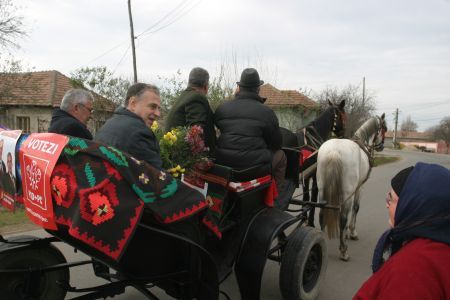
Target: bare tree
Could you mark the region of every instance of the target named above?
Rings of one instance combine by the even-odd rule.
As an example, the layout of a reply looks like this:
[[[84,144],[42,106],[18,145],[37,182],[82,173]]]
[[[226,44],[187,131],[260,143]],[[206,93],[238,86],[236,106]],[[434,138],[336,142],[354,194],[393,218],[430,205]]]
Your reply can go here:
[[[413,121],[410,115],[408,115],[406,119],[401,123],[400,130],[404,132],[416,132],[418,127],[417,123]]]
[[[345,109],[347,113],[346,132],[344,136],[351,137],[362,124],[375,113],[375,96],[370,93],[365,95],[364,100],[359,86],[350,85],[340,90],[334,88],[328,87],[314,97],[318,102],[322,110],[328,108],[328,100],[334,103],[339,103],[343,100],[345,100]]]
[[[161,98],[161,102],[162,116],[166,116],[175,101],[186,87],[187,82],[182,78],[182,73],[179,69],[175,74],[170,77],[166,77],[158,76],[158,79],[162,81],[160,88]]]
[[[444,140],[447,146],[447,150],[450,146],[450,116],[448,116],[446,117],[440,121],[439,125],[431,129],[433,133],[433,137],[437,140]]]
[[[0,48],[8,49],[9,48],[17,48],[20,46],[16,41],[26,35],[23,22],[23,17],[17,13],[17,7],[13,4],[11,0],[0,0]]]

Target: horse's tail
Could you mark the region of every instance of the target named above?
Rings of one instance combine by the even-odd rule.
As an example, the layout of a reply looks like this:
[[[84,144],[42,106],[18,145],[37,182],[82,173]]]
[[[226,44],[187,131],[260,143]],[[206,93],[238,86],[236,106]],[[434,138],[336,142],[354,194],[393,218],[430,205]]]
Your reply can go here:
[[[323,224],[326,228],[329,239],[339,237],[339,228],[340,207],[342,203],[343,199],[342,172],[343,174],[341,158],[337,152],[333,152],[328,156],[324,157],[324,161],[321,162],[324,168],[324,173],[322,177],[324,182],[322,186],[323,190],[323,200],[327,200],[328,204],[339,209],[329,208],[323,209]]]

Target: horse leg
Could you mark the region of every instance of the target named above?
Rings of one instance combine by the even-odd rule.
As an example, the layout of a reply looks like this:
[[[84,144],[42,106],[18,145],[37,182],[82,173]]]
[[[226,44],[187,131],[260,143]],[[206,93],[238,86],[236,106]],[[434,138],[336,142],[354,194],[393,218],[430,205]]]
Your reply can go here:
[[[309,181],[310,177],[306,177],[308,178],[303,178],[302,184],[303,194],[303,201],[308,201],[310,200],[309,189]]]
[[[356,229],[356,217],[359,210],[360,204],[360,189],[359,189],[355,192],[354,199],[351,216],[349,228],[350,234],[350,239],[354,240],[358,240],[359,239],[358,236]]]
[[[340,252],[340,259],[346,261],[350,260],[349,259],[348,251],[348,245],[347,245],[345,237],[347,229],[347,224],[348,216],[350,208],[349,204],[352,201],[348,200],[341,206],[340,219],[340,244],[339,248]]]

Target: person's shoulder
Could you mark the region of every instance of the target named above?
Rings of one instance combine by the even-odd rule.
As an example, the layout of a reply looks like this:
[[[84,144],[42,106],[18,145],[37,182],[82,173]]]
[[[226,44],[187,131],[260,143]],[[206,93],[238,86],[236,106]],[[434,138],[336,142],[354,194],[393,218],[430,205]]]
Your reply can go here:
[[[182,99],[187,102],[193,102],[198,101],[203,103],[208,102],[206,95],[203,94],[195,90],[186,90],[180,95],[180,99]]]
[[[406,244],[385,263],[388,264],[392,264],[406,272],[413,272],[436,267],[440,268],[446,264],[450,269],[450,246],[444,243],[438,242],[424,238],[416,238]],[[417,259],[419,256],[421,259]]]

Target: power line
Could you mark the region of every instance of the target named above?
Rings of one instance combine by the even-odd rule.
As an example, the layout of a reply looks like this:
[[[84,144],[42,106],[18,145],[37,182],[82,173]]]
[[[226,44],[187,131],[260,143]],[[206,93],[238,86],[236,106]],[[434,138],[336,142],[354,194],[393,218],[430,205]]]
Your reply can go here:
[[[441,117],[432,118],[428,119],[421,119],[415,120],[413,121],[418,121],[422,122],[427,121],[432,121],[441,120],[445,118],[445,116],[441,116]]]
[[[123,45],[127,43],[125,42],[121,42],[123,43],[118,44],[110,49],[106,51],[100,55],[96,57],[87,63],[88,64],[89,64],[101,58],[107,54],[118,48]]]
[[[121,64],[125,57],[127,53],[131,46],[132,45],[129,45],[126,50],[122,57],[121,58],[112,72],[112,76],[114,74],[120,64]]]
[[[411,104],[413,105],[408,104],[408,112],[411,111],[428,109],[432,109],[436,107],[437,106],[443,105],[450,104],[450,100],[445,100],[443,101],[432,102],[417,104]],[[391,107],[391,108],[379,108],[376,110],[389,110],[396,109]],[[409,109],[412,107],[414,109]]]
[[[136,39],[147,32],[155,27],[163,21],[177,10],[187,2],[189,0],[182,0],[177,6],[155,23],[146,29],[141,33],[139,34],[135,37]]]
[[[198,5],[203,0],[200,0],[195,3],[188,9],[183,13],[182,13],[179,15],[174,19],[168,23],[152,31],[146,32],[145,34],[141,34],[141,36],[150,34],[155,33],[169,26],[174,23],[180,19],[188,13]]]
[[[136,39],[140,36],[157,32],[176,22],[182,17],[188,13],[201,2],[201,0],[193,5],[186,11],[181,15],[176,15],[174,19],[167,24],[153,31],[147,32],[155,27],[174,13],[181,7],[183,7],[181,11],[189,5],[183,5],[190,0],[183,0],[174,8],[155,23],[146,29],[135,37]],[[118,44],[107,50],[98,56],[89,61],[87,64],[90,64],[95,61],[103,57],[118,48],[128,43],[124,41]],[[129,47],[125,50],[125,54],[129,51]],[[119,63],[119,64],[123,61],[123,56]]]

